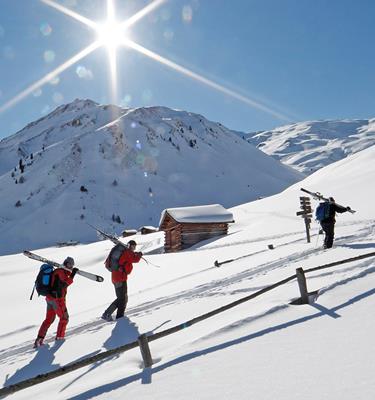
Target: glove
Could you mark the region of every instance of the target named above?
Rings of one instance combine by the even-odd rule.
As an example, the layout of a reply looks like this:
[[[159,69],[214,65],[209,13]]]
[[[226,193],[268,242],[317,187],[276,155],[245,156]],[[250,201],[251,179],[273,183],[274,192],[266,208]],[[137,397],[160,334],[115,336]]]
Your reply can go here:
[[[78,270],[78,268],[73,268],[71,273],[70,278],[73,279]]]
[[[138,254],[141,258],[143,255],[143,253],[142,252],[138,252]]]
[[[347,211],[350,211],[351,209],[348,205],[346,208]]]

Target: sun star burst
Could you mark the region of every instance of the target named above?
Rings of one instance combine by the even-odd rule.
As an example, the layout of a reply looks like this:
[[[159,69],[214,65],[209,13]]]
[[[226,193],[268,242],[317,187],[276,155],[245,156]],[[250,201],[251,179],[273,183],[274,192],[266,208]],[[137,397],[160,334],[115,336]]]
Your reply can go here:
[[[122,24],[115,21],[107,21],[102,24],[98,25],[97,29],[97,39],[100,44],[105,47],[112,49],[116,49],[125,42],[127,37],[127,33]]]
[[[197,81],[213,89],[242,102],[251,107],[267,113],[283,121],[291,121],[289,117],[255,100],[240,94],[186,68],[140,45],[129,38],[128,33],[128,29],[168,0],[153,0],[149,4],[125,21],[118,22],[115,17],[116,13],[113,0],[107,0],[107,17],[105,21],[101,23],[93,21],[52,0],[40,0],[41,2],[78,21],[93,29],[96,33],[97,37],[93,43],[63,63],[54,70],[32,84],[0,107],[0,113],[11,107],[77,62],[91,53],[98,48],[103,47],[107,48],[110,72],[111,101],[117,103],[117,55],[118,47],[125,46],[142,54],[170,68],[179,73]]]

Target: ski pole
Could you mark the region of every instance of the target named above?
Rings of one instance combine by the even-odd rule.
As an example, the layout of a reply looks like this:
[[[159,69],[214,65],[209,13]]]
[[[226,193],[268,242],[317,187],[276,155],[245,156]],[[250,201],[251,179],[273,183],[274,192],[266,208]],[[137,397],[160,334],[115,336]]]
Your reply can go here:
[[[316,249],[319,240],[320,232],[320,227],[318,230],[317,240],[316,241],[315,247]]]
[[[151,265],[158,268],[162,268],[161,267],[157,265],[150,262],[143,257],[140,257],[149,265]]]
[[[34,286],[30,296],[30,299],[28,300],[32,300],[36,285],[34,283]]]

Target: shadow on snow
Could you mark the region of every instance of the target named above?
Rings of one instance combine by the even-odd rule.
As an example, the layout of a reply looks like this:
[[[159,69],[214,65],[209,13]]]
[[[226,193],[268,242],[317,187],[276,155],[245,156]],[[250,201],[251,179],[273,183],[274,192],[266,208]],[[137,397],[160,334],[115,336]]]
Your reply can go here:
[[[375,289],[371,289],[344,302],[329,310],[322,306],[316,304],[314,307],[319,310],[317,313],[291,321],[267,328],[261,330],[234,340],[228,341],[224,343],[210,347],[181,356],[162,365],[144,369],[142,372],[89,390],[71,398],[71,400],[82,400],[89,399],[93,397],[108,393],[134,382],[140,380],[142,384],[148,384],[152,382],[152,375],[165,370],[170,367],[228,348],[263,336],[275,332],[301,324],[323,316],[329,315],[335,318],[340,317],[336,312],[343,309],[371,296],[375,295]]]

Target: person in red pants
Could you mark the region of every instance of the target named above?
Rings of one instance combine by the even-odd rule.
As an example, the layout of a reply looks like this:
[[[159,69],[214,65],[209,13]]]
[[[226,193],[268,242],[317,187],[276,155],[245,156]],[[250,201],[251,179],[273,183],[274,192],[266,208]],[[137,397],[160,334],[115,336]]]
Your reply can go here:
[[[41,325],[36,339],[34,343],[34,348],[43,345],[43,341],[48,330],[54,321],[57,315],[59,318],[59,323],[57,328],[57,332],[55,340],[63,340],[65,337],[65,331],[69,320],[69,316],[66,304],[67,287],[73,283],[73,279],[78,269],[74,267],[74,259],[71,257],[67,257],[64,261],[63,265],[72,271],[68,271],[62,268],[58,268],[52,272],[50,293],[46,295],[47,310],[45,319]]]

